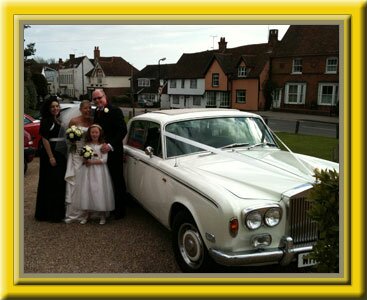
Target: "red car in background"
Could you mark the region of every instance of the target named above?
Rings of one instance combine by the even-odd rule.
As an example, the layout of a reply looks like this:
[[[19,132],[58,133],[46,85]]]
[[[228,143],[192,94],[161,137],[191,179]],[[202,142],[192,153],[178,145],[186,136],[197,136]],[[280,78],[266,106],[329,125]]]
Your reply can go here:
[[[35,150],[33,146],[33,142],[31,138],[31,136],[25,129],[24,132],[24,174],[26,173],[28,165],[28,163],[32,161],[35,155]]]
[[[25,130],[31,135],[31,139],[33,143],[33,147],[37,150],[38,150],[39,144],[41,137],[39,133],[40,124],[40,120],[35,119],[31,116],[26,114],[24,114],[24,130]]]

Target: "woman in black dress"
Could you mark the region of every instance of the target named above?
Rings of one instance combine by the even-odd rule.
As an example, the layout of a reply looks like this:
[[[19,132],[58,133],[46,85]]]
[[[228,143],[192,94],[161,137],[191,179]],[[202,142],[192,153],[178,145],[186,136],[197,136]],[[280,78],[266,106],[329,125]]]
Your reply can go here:
[[[65,213],[65,183],[64,178],[66,170],[66,158],[64,154],[56,150],[56,144],[62,142],[62,138],[60,136],[61,125],[58,119],[60,112],[60,105],[56,97],[50,97],[44,104],[41,110],[41,117],[40,134],[42,137],[42,146],[39,154],[40,158],[39,179],[37,194],[36,210],[35,215],[35,219],[39,221],[60,222],[64,219]]]

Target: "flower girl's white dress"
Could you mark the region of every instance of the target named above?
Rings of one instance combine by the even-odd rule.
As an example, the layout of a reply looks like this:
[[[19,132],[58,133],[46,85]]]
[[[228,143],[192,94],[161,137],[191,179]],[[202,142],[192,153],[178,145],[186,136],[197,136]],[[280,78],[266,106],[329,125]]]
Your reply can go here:
[[[89,145],[93,150],[93,155],[92,160],[101,160],[104,164],[95,164],[88,166],[84,164],[80,167],[76,177],[75,196],[75,206],[82,210],[107,212],[114,210],[114,196],[112,183],[107,164],[108,153],[101,153],[102,144],[94,144],[90,143]]]

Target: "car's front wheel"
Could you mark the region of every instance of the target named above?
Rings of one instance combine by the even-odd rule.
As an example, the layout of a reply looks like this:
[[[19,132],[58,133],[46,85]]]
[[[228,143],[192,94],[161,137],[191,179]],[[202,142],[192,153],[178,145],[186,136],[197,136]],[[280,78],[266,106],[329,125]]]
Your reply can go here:
[[[185,211],[181,211],[176,216],[173,223],[173,236],[172,240],[173,244],[173,249],[177,263],[183,272],[209,272],[213,265],[213,260],[211,259],[193,218],[189,212]]]

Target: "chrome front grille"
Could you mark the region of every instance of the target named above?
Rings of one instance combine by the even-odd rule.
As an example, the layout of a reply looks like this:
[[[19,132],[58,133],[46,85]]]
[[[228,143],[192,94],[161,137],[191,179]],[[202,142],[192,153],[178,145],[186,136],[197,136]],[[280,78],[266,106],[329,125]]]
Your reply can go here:
[[[310,202],[306,201],[306,197],[296,197],[290,199],[289,213],[290,235],[293,240],[294,244],[298,244],[316,241],[318,236],[317,228],[317,224],[311,220],[311,218],[306,214],[311,205]]]

